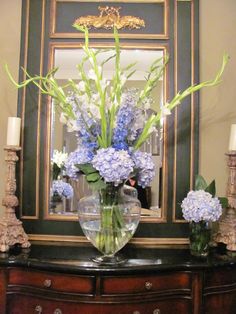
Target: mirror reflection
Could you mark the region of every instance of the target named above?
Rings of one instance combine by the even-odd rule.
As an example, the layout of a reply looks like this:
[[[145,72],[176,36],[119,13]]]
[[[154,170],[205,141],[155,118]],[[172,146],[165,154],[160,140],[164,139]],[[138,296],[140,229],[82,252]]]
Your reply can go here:
[[[69,154],[77,149],[77,142],[76,131],[73,130],[73,126],[69,126],[63,123],[63,117],[60,113],[56,111],[56,106],[52,105],[51,150],[51,181],[50,202],[49,211],[50,215],[67,215],[65,216],[77,215],[77,206],[78,202],[83,196],[91,194],[91,190],[83,175],[75,177],[69,173],[65,167],[65,161]],[[135,178],[131,178],[127,180],[126,184],[137,188],[142,207],[142,216],[148,216],[161,217],[161,186],[162,164],[162,126],[159,126],[146,143],[142,145],[142,150],[151,153],[155,166],[155,176],[150,186],[143,188],[137,185]],[[131,77],[126,80],[124,88],[132,90],[135,94],[135,90],[143,89],[146,79],[148,70],[150,66],[158,57],[162,63],[164,54],[163,50],[127,49],[121,49],[121,64],[123,69],[133,62],[137,62],[137,70]],[[56,48],[54,56],[54,67],[58,68],[54,78],[64,87],[68,79],[73,79],[78,85],[80,82],[78,75],[77,66],[84,56],[83,49],[79,48]],[[157,85],[154,89],[147,108],[143,108],[147,117],[153,113],[158,111],[163,102],[163,77],[161,77]],[[103,75],[108,81],[112,79],[114,67],[114,59],[111,58],[103,67]],[[108,50],[97,56],[98,61],[108,59],[114,54],[114,50]],[[59,186],[61,182],[64,182],[64,187]],[[85,70],[89,71],[89,65],[87,69],[85,64]],[[68,93],[70,92],[68,86]]]

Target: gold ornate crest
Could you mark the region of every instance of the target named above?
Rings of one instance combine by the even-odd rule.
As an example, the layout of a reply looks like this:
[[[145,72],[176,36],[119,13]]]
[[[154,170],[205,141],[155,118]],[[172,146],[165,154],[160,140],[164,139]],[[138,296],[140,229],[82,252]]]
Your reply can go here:
[[[120,12],[121,7],[114,7],[104,6],[106,7],[99,6],[98,9],[101,13],[97,16],[95,15],[91,15],[83,16],[79,17],[74,23],[88,28],[92,28],[92,27],[97,29],[101,28],[108,29],[113,29],[111,28],[115,27],[118,29],[128,28],[129,29],[140,29],[141,27],[145,27],[145,21],[142,19],[138,17],[128,15],[126,16],[121,16],[119,10]]]

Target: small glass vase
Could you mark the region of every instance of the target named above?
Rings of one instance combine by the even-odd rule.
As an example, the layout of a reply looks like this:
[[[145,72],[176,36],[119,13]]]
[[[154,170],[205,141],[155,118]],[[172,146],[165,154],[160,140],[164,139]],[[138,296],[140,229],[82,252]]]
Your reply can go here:
[[[123,247],[127,244],[134,234],[139,223],[141,210],[141,206],[137,196],[136,189],[122,184],[123,185],[116,186],[111,183],[107,183],[105,188],[95,192],[90,196],[84,197],[79,201],[78,208],[79,222],[84,233],[87,238],[102,254],[102,255],[93,259],[96,262],[106,265],[114,264],[123,262],[122,258],[115,254]]]
[[[205,257],[208,256],[209,252],[211,236],[211,228],[209,222],[203,221],[199,221],[201,222],[191,222],[190,225],[190,233],[189,237],[190,243],[190,251],[193,256],[201,257]]]

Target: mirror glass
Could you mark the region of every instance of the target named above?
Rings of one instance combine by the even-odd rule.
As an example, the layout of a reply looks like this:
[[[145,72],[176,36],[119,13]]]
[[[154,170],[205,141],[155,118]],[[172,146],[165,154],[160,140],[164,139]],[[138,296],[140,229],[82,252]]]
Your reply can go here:
[[[61,113],[56,110],[57,109],[52,103],[51,150],[51,187],[50,196],[49,215],[66,216],[77,215],[77,205],[80,198],[91,193],[90,189],[83,176],[84,175],[80,175],[77,180],[70,178],[63,167],[63,162],[68,154],[76,149],[77,143],[76,132],[68,132],[67,126],[61,122]],[[148,141],[143,145],[142,150],[151,153],[156,166],[155,177],[151,185],[144,189],[138,186],[138,193],[142,206],[142,216],[153,216],[157,218],[161,218],[161,185],[162,163],[162,122],[161,125],[152,135]],[[138,62],[135,66],[136,71],[126,82],[124,88],[129,88],[143,89],[148,70],[153,61],[160,58],[160,63],[163,62],[164,50],[127,49],[125,48],[121,50],[121,67],[123,68],[134,62]],[[54,67],[58,68],[55,77],[62,87],[65,85],[68,79],[72,79],[79,84],[78,72],[76,67],[85,55],[82,48],[55,48],[54,53]],[[145,112],[148,117],[152,112],[157,112],[163,103],[164,93],[164,80],[162,76],[157,85],[152,92],[151,105]],[[60,197],[55,191],[55,187],[59,179],[70,184],[74,192],[73,198]],[[104,65],[104,77],[109,80],[113,77],[115,65],[112,59]],[[101,62],[115,52],[110,50],[98,55],[97,59],[101,58]],[[136,182],[132,179],[127,181],[128,185],[137,187]],[[90,67],[88,62],[88,67],[84,69],[89,71]]]

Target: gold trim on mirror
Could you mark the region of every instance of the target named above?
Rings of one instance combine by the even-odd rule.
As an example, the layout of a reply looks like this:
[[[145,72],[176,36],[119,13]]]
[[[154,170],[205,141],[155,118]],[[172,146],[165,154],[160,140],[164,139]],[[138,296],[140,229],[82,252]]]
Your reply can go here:
[[[143,27],[145,27],[145,21],[142,19],[138,17],[129,15],[128,17],[127,15],[121,16],[120,13],[121,7],[103,6],[98,6],[98,10],[100,11],[99,15],[92,15],[82,16],[76,19],[74,23],[76,25],[77,25],[89,28],[101,29],[105,29],[109,30],[114,28],[114,27],[118,29],[118,30],[127,28],[130,29],[139,29]]]
[[[123,0],[119,1],[115,0],[107,1],[86,0],[88,1],[76,0],[72,1],[62,0],[51,0],[50,15],[50,38],[66,38],[70,39],[75,38],[83,38],[84,34],[77,32],[78,33],[72,32],[57,32],[56,28],[57,14],[57,3],[82,2],[88,2],[101,4],[102,3],[117,3],[115,4],[122,3],[131,3],[159,4],[163,4],[164,8],[163,25],[163,33],[156,34],[142,33],[123,33],[119,34],[119,38],[140,39],[169,39],[169,0],[152,0],[148,1],[142,0]],[[90,32],[90,38],[113,38],[113,34],[110,32],[96,33]]]
[[[49,195],[48,191],[50,190],[50,173],[49,169],[51,156],[50,157],[51,137],[51,105],[50,100],[48,97],[47,112],[47,140],[46,138],[47,147],[45,151],[46,155],[45,154],[46,165],[44,173],[46,180],[45,189],[44,193],[47,206],[45,206],[44,211],[44,220],[75,221],[78,219],[76,215],[49,214]],[[141,216],[141,222],[154,223],[163,223],[167,222],[167,201],[168,197],[167,178],[167,173],[168,167],[167,160],[167,144],[164,140],[163,151],[163,158],[162,169],[163,169],[162,184],[161,217],[153,216]],[[83,44],[84,43],[51,42],[49,46],[49,50],[48,71],[54,67],[55,62],[54,58],[56,49],[75,49],[82,48]],[[164,44],[161,45],[156,43],[143,44],[141,43],[132,43],[129,42],[125,43],[121,43],[119,47],[126,49],[160,50],[164,51],[164,56],[169,55],[168,49],[168,45]],[[164,82],[163,87],[164,103],[169,95],[167,93],[169,89],[168,85],[169,83],[168,75],[168,64],[164,72]],[[90,43],[90,47],[97,48],[113,48],[114,44],[110,42],[108,43]],[[163,139],[167,138],[166,137],[166,127],[164,122]]]

